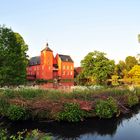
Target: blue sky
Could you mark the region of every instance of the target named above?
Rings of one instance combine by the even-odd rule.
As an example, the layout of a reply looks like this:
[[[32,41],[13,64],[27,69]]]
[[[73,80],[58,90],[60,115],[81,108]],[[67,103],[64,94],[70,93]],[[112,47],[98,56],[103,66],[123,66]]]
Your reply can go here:
[[[124,60],[127,55],[136,56],[140,51],[140,44],[138,43],[137,36],[140,32],[140,0],[0,0],[0,24],[4,24],[9,27],[13,28],[13,31],[20,33],[23,37],[25,41],[29,46],[28,54],[30,57],[35,56],[40,54],[40,50],[42,50],[48,41],[50,48],[54,50],[54,54],[58,53],[71,55],[72,58],[75,62],[75,66],[80,66],[80,60],[84,58],[87,53],[96,50],[101,51],[107,53],[107,58],[113,59],[117,62],[120,60]]]

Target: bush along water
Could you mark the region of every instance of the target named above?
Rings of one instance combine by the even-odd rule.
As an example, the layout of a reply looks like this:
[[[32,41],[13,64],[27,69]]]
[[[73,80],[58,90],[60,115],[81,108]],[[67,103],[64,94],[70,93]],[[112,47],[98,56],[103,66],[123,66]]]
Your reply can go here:
[[[25,108],[20,106],[14,105],[10,105],[7,111],[7,115],[10,120],[16,121],[20,120],[24,120],[28,119],[29,115],[29,114]]]
[[[95,112],[98,117],[103,118],[110,118],[116,113],[117,113],[118,108],[117,105],[116,100],[111,97],[110,97],[106,100],[101,100],[97,101],[95,108]]]
[[[129,107],[131,107],[139,103],[139,99],[137,95],[135,94],[128,94],[127,99],[127,103]]]
[[[85,116],[86,118],[87,114],[85,111],[81,110],[78,104],[74,103],[66,103],[64,106],[64,110],[58,113],[58,115],[57,119],[60,120],[71,122],[77,122],[83,120]]]

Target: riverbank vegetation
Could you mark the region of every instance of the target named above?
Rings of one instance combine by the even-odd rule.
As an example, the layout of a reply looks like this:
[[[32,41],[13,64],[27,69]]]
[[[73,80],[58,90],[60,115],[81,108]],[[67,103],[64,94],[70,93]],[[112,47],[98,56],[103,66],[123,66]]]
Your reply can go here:
[[[52,140],[52,137],[48,135],[50,134],[45,134],[36,129],[29,132],[26,130],[25,130],[21,132],[17,132],[17,134],[13,135],[8,134],[8,131],[5,129],[1,129],[0,132],[0,139],[3,140]]]
[[[29,119],[36,120],[51,120],[64,121],[75,122],[82,121],[86,118],[91,117],[110,118],[114,116],[119,116],[120,114],[127,113],[131,110],[131,107],[139,103],[140,99],[140,88],[135,88],[132,86],[128,88],[126,87],[109,88],[105,88],[101,86],[97,86],[81,87],[78,86],[73,88],[72,90],[68,92],[59,90],[51,90],[33,89],[29,88],[11,89],[0,89],[0,114],[2,117],[6,117],[14,121],[25,120]]]

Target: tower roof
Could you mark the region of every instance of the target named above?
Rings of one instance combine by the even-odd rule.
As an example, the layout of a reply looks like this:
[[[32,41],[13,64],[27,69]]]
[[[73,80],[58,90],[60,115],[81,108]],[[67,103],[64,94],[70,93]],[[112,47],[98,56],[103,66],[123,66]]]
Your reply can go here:
[[[45,51],[43,50],[54,52],[47,46],[49,46],[47,42],[46,45],[46,47],[41,51]]]

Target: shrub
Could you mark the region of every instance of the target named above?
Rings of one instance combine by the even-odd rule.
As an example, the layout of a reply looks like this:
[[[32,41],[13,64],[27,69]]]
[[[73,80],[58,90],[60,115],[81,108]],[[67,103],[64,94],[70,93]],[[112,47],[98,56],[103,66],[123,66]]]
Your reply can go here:
[[[21,120],[26,120],[28,118],[28,114],[25,108],[20,106],[14,105],[10,105],[7,111],[7,115],[9,119],[14,121]]]
[[[136,94],[140,100],[140,87],[136,87]]]
[[[106,100],[100,100],[96,103],[95,110],[96,115],[100,117],[101,118],[111,118],[115,112],[116,114],[117,112],[117,107],[118,109],[117,105],[116,100],[111,97],[110,97]]]
[[[70,122],[77,122],[83,119],[87,114],[85,111],[81,110],[80,109],[79,105],[75,103],[66,103],[64,106],[64,110],[58,113],[58,118],[56,119],[60,120],[64,120]]]
[[[131,107],[137,104],[138,104],[139,100],[138,96],[135,94],[128,94],[127,99],[128,106]]]

